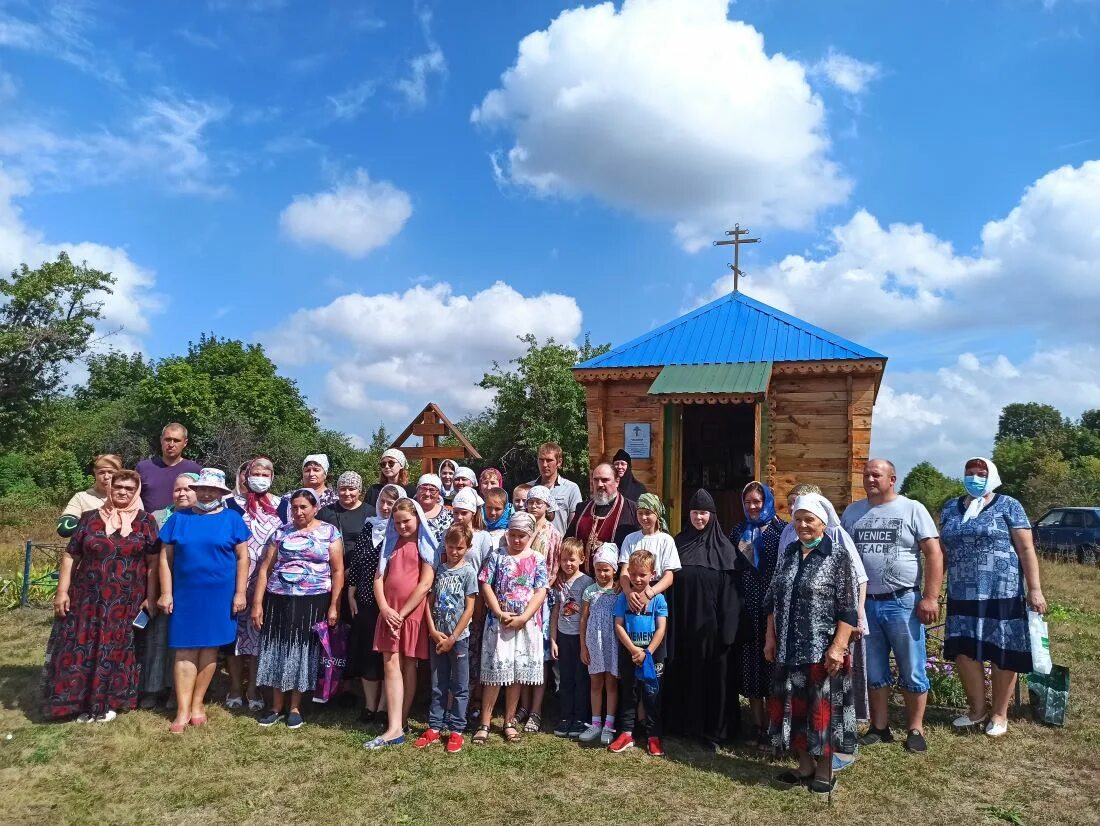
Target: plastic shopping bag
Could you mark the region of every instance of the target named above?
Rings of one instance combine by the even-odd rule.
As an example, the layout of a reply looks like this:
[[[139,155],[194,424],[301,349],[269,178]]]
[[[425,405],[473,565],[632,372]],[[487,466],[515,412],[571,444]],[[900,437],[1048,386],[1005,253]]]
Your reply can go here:
[[[322,647],[317,681],[312,701],[319,703],[327,703],[337,692],[347,663],[349,627],[340,623],[331,628],[323,621],[314,625],[313,629],[317,634]]]
[[[1068,703],[1070,684],[1070,676],[1068,668],[1059,665],[1053,666],[1049,674],[1032,673],[1028,675],[1028,688],[1029,702],[1035,720],[1043,724],[1058,727],[1064,726]]]
[[[1048,625],[1042,615],[1029,609],[1028,616],[1031,651],[1033,663],[1033,671],[1041,675],[1051,674],[1052,664],[1049,646]]]

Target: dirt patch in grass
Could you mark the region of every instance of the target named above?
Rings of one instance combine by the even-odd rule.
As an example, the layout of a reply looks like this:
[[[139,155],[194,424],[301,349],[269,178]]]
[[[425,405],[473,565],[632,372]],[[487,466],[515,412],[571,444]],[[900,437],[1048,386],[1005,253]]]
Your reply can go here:
[[[0,810],[4,823],[212,823],[259,824],[424,823],[497,824],[611,822],[627,819],[655,824],[783,824],[825,817],[845,824],[958,823],[1094,824],[1100,822],[1100,726],[1100,626],[1090,614],[1100,609],[1100,572],[1050,563],[1044,566],[1046,597],[1079,610],[1050,626],[1054,661],[1070,666],[1073,682],[1068,727],[1051,730],[1028,721],[1027,705],[1000,742],[979,735],[957,736],[949,728],[950,711],[931,713],[926,756],[910,756],[898,745],[871,747],[842,775],[830,810],[804,793],[777,790],[770,781],[783,767],[746,748],[713,752],[693,742],[668,739],[666,760],[653,759],[637,750],[618,756],[541,734],[511,746],[500,739],[498,719],[489,745],[449,757],[436,747],[424,754],[409,747],[367,754],[360,746],[369,733],[358,728],[351,709],[309,709],[303,730],[260,729],[252,718],[211,706],[209,726],[173,738],[165,713],[136,711],[107,725],[43,722],[37,712],[39,670],[51,621],[48,611],[33,609],[0,614]],[[414,708],[414,731],[423,723],[423,709]]]

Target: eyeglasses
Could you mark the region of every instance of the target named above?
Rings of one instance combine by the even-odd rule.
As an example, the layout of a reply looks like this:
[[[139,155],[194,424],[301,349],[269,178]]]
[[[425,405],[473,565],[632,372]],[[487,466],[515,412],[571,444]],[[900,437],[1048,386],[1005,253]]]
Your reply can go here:
[[[386,468],[395,467],[399,464],[393,460],[384,460],[380,462],[380,467]]]
[[[115,485],[112,489],[119,492],[124,492],[132,494],[136,493],[137,489],[136,487],[122,486]]]

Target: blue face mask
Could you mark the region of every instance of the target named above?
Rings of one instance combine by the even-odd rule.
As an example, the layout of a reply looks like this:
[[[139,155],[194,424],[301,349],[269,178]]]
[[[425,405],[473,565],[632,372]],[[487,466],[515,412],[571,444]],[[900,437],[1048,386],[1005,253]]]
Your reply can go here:
[[[965,489],[969,495],[975,498],[982,496],[986,489],[988,482],[987,478],[976,475],[966,475],[963,480]]]
[[[194,507],[200,511],[205,512],[210,512],[222,506],[222,501],[219,497],[209,502],[196,501]]]

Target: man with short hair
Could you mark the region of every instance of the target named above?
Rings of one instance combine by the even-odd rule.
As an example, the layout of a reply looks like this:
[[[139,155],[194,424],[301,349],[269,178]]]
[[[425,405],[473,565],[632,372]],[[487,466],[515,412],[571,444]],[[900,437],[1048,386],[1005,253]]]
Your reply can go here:
[[[540,445],[537,454],[539,477],[528,483],[532,486],[541,485],[548,488],[555,504],[552,524],[564,536],[571,520],[582,499],[579,487],[573,482],[559,475],[562,464],[562,449],[557,443],[549,442]]]
[[[203,469],[197,462],[184,458],[182,454],[188,443],[188,432],[185,426],[175,421],[164,426],[160,438],[161,455],[142,460],[135,468],[141,478],[141,497],[145,512],[151,513],[172,505],[174,482],[181,473],[198,473]]]
[[[865,638],[871,725],[860,741],[865,745],[894,741],[888,722],[888,700],[893,680],[890,668],[890,652],[894,654],[905,700],[907,723],[906,750],[917,753],[927,751],[922,725],[929,686],[926,670],[925,624],[935,623],[939,615],[939,598],[945,567],[936,524],[923,504],[895,492],[897,477],[893,463],[884,459],[872,459],[865,464],[862,481],[868,498],[852,503],[843,514],[841,524],[854,540],[868,576],[865,612],[870,632]]]
[[[636,504],[621,494],[618,487],[618,481],[611,463],[603,462],[594,467],[591,473],[591,499],[575,514],[568,527],[565,536],[579,538],[585,545],[585,552],[582,563],[582,571],[591,576],[593,569],[592,558],[603,543],[610,542],[621,548],[626,536],[641,528],[638,522]]]

